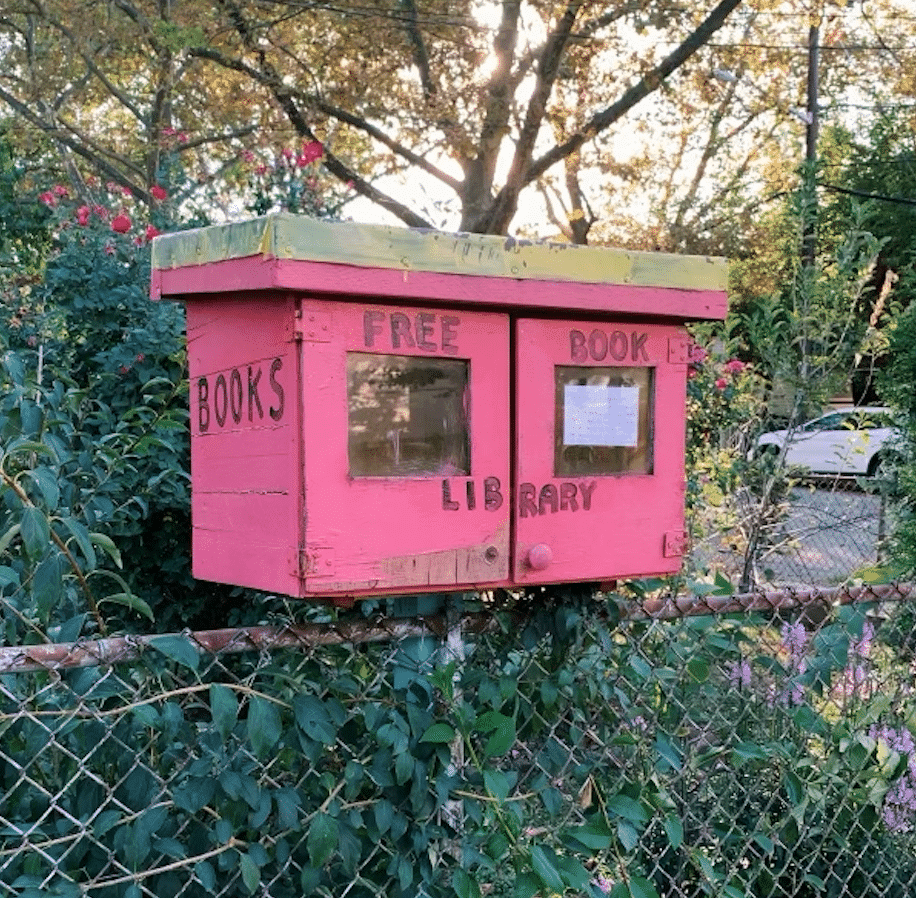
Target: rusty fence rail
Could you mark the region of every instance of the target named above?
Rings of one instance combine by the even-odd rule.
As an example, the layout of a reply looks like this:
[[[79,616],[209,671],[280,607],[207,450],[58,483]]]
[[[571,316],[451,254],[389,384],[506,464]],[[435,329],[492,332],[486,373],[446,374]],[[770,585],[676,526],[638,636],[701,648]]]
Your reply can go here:
[[[916,893],[916,584],[898,583],[637,599],[603,596],[569,603],[548,594],[464,614],[412,620],[350,616],[327,622],[0,648],[0,898],[50,896],[326,896],[577,895],[643,898],[875,896],[905,898]]]
[[[0,675],[119,664],[137,660],[144,651],[177,638],[185,639],[197,651],[218,655],[255,651],[262,652],[282,649],[382,642],[427,638],[446,639],[447,616],[443,613],[414,619],[375,617],[320,624],[287,624],[279,626],[257,626],[153,635],[132,635],[65,643],[43,643],[21,646],[0,646]],[[916,584],[891,583],[840,587],[792,587],[731,595],[678,595],[638,600],[621,600],[616,607],[620,617],[626,619],[674,620],[692,616],[800,610],[826,612],[831,608],[858,603],[882,603],[916,601]],[[493,609],[461,616],[461,633],[478,634],[497,629],[499,625]],[[527,612],[524,605],[512,609],[516,624],[525,619]]]

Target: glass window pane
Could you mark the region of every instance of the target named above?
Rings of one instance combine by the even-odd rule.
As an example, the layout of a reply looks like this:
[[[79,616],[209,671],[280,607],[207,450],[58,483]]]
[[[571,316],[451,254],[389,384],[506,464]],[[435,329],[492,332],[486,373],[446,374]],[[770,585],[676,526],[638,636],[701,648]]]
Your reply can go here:
[[[347,353],[347,387],[349,422],[348,450],[350,475],[356,477],[379,476],[470,475],[470,447],[467,406],[469,362],[462,360],[362,353]]]
[[[635,473],[643,474],[652,473],[653,465],[652,433],[653,429],[653,369],[645,367],[588,367],[556,366],[555,371],[555,443],[554,472],[557,477]]]

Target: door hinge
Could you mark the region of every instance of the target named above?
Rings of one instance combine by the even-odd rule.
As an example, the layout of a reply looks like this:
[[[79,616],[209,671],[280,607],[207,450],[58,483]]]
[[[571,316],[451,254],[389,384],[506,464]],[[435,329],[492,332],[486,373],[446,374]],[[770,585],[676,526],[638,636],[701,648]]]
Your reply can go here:
[[[669,337],[668,346],[668,362],[671,364],[687,364],[690,360],[690,352],[688,339],[684,336],[678,336],[674,337]]]
[[[317,343],[326,343],[331,341],[331,320],[328,312],[300,308],[296,310],[294,330],[295,339],[299,341]]]
[[[664,539],[664,558],[680,557],[686,554],[688,545],[688,536],[686,532],[682,531],[672,531],[665,534]]]

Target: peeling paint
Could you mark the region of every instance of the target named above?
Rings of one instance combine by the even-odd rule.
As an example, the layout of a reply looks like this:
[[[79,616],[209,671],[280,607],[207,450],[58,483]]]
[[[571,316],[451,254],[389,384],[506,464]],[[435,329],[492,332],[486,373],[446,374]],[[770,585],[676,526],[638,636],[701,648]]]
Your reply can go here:
[[[725,290],[728,268],[724,259],[656,253],[639,253],[610,248],[546,242],[490,235],[452,234],[394,227],[318,221],[281,212],[261,218],[158,236],[153,242],[153,269],[164,270],[244,258],[320,261],[365,268],[383,268],[448,274],[564,281],[600,284],[621,284],[703,290]]]

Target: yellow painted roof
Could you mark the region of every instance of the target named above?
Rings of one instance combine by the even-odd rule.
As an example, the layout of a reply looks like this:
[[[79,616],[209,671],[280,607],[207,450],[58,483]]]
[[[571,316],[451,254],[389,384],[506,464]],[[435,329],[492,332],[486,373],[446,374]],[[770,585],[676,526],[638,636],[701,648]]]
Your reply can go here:
[[[601,247],[528,241],[490,235],[458,234],[386,226],[320,221],[287,213],[278,213],[244,222],[224,224],[159,236],[152,243],[152,268],[165,270],[251,257],[324,262],[361,267],[479,276],[725,291],[727,284],[727,262],[723,258],[639,252]]]

